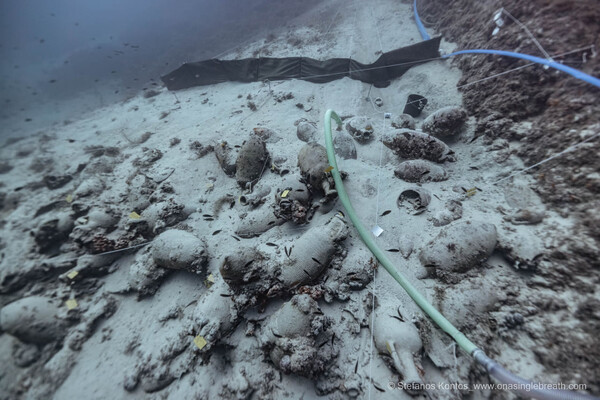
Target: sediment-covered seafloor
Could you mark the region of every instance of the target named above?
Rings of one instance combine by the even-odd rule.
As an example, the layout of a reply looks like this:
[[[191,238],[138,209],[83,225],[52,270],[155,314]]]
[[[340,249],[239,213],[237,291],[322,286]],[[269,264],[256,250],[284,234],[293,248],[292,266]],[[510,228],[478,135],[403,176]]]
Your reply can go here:
[[[598,277],[597,142],[593,141],[530,172],[498,181],[598,132],[597,90],[540,67],[529,67],[468,86],[457,87],[524,64],[491,56],[464,57],[454,60],[435,60],[412,68],[384,89],[345,78],[324,84],[296,81],[239,83],[229,82],[173,92],[160,88],[28,136],[8,139],[0,151],[0,399],[91,398],[198,399],[515,398],[509,391],[476,389],[473,385],[493,380],[420,310],[368,251],[340,205],[324,145],[323,116],[328,108],[336,111],[344,122],[333,133],[337,161],[351,200],[365,226],[383,230],[376,240],[400,270],[448,320],[491,357],[522,377],[540,382],[585,385],[579,389],[597,395],[600,391],[597,331],[600,327]],[[368,63],[385,51],[421,41],[408,2],[381,1],[321,4],[268,37],[227,54],[230,59],[258,56],[350,57]],[[423,0],[418,7],[429,31],[443,33],[442,52],[469,47],[535,51],[520,27],[510,23],[491,36],[496,2],[456,1],[450,7],[436,0]],[[502,4],[537,36],[548,52],[561,53],[599,40],[590,26],[573,22],[597,12],[578,3],[524,4]],[[419,94],[429,99],[420,116],[402,114],[409,94]],[[575,51],[584,71],[597,76],[598,61]],[[574,23],[573,34],[564,31],[568,21]]]

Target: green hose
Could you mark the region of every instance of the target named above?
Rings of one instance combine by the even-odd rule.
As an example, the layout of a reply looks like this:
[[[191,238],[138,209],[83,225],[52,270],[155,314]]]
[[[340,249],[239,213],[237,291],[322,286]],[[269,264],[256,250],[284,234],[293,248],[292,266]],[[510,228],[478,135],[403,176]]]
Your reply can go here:
[[[340,118],[333,110],[327,110],[324,121],[325,133],[325,138],[328,160],[333,169],[331,170],[339,197],[350,219],[356,228],[363,241],[387,271],[404,289],[415,302],[440,328],[451,336],[461,348],[470,355],[479,348],[455,327],[434,307],[429,303],[407,279],[395,269],[392,263],[381,249],[377,245],[373,239],[370,232],[365,228],[359,219],[353,207],[345,190],[339,171],[336,160],[332,137],[331,126],[332,117],[339,125],[343,124]]]

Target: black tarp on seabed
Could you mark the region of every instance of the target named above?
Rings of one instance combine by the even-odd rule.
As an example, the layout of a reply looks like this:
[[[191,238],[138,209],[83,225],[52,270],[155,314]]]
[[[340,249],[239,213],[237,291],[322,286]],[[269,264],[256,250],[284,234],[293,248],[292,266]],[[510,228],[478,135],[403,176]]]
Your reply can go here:
[[[388,86],[391,80],[400,76],[412,66],[425,62],[431,59],[439,57],[439,44],[442,37],[438,37],[409,46],[397,49],[383,54],[372,64],[363,64],[349,58],[337,58],[321,61],[305,57],[267,58],[252,58],[237,60],[222,60],[214,59],[198,62],[186,63],[177,69],[161,77],[163,81],[169,90],[176,90],[228,81],[251,82],[269,80],[300,79],[316,83],[323,83],[346,77],[373,84],[377,87],[383,87]]]

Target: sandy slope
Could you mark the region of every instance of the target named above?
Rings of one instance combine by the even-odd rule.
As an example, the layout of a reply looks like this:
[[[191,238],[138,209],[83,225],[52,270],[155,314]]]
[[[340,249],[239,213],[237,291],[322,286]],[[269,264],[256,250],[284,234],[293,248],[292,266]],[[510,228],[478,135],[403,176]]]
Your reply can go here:
[[[525,334],[529,325],[553,320],[551,291],[525,287],[523,280],[532,278],[536,256],[555,244],[555,236],[570,229],[572,222],[550,211],[539,225],[515,225],[502,218],[519,208],[543,209],[526,176],[517,178],[508,185],[491,185],[494,180],[523,165],[501,142],[493,152],[474,137],[474,122],[469,120],[459,137],[448,141],[458,161],[444,163],[449,179],[419,185],[402,181],[392,173],[401,160],[378,140],[394,130],[382,113],[400,114],[409,93],[419,93],[430,99],[416,126],[440,107],[461,105],[461,97],[455,88],[461,72],[441,60],[413,68],[385,89],[372,89],[370,97],[384,100],[381,108],[366,100],[369,85],[347,79],[320,85],[299,81],[272,82],[251,84],[227,83],[171,93],[163,90],[153,98],[138,97],[100,109],[87,118],[2,148],[1,153],[13,169],[1,176],[6,196],[2,213],[2,304],[33,294],[64,300],[75,298],[79,303],[73,326],[90,325],[79,340],[70,328],[63,345],[45,344],[29,368],[16,367],[15,349],[33,349],[5,333],[0,336],[0,353],[6,366],[0,380],[6,398],[43,398],[53,393],[55,399],[90,398],[250,398],[307,399],[325,395],[329,398],[409,398],[405,392],[388,388],[401,378],[389,361],[371,346],[372,292],[381,307],[398,308],[405,320],[418,328],[424,347],[418,354],[426,383],[485,383],[487,376],[434,327],[383,269],[378,269],[372,282],[357,290],[335,289],[318,304],[332,323],[327,334],[337,354],[320,377],[312,379],[280,373],[258,343],[268,319],[290,295],[281,296],[248,311],[237,328],[207,354],[200,354],[193,343],[196,306],[207,292],[205,277],[211,273],[219,285],[219,267],[226,256],[238,253],[242,246],[255,248],[274,258],[283,257],[284,247],[291,247],[306,230],[331,220],[339,203],[326,212],[319,210],[309,225],[295,226],[290,221],[255,238],[237,240],[234,235],[241,217],[268,208],[283,178],[268,169],[256,186],[271,189],[267,202],[254,211],[240,204],[241,187],[223,172],[211,150],[200,158],[190,143],[218,146],[221,141],[241,145],[257,126],[275,131],[266,148],[282,167],[298,175],[297,156],[304,143],[297,138],[295,122],[304,119],[316,122],[321,133],[324,110],[331,108],[343,116],[373,116],[375,139],[367,144],[356,143],[357,160],[337,159],[341,170],[349,174],[345,184],[355,208],[368,228],[378,224],[385,232],[376,240],[383,249],[397,249],[409,238],[415,249],[407,259],[397,252],[389,252],[397,267],[478,345],[522,376],[554,383],[560,377],[548,374],[533,352],[537,338]],[[38,232],[42,223],[81,207],[109,211],[116,218],[103,235],[114,240],[132,231],[131,245],[147,240],[130,213],[136,211],[158,231],[177,228],[190,232],[205,242],[209,260],[206,273],[197,275],[186,271],[171,271],[154,294],[138,299],[131,281],[134,268],[149,268],[153,244],[81,270],[75,282],[61,274],[83,267],[84,248],[67,238],[56,257],[38,253],[31,231]],[[372,62],[381,48],[385,51],[420,40],[408,5],[385,0],[362,3],[322,7],[298,18],[293,28],[229,54],[227,58],[247,57],[257,52],[274,56],[303,55],[318,58],[351,56],[363,62]],[[450,199],[462,203],[462,218],[454,223],[485,221],[497,226],[498,249],[488,261],[445,281],[429,276],[419,260],[420,251],[446,227],[434,226],[433,219]],[[352,228],[343,246],[348,253],[312,284],[324,286],[326,277],[333,281],[347,270],[369,273],[371,256]],[[418,185],[433,194],[427,212],[412,216],[396,205],[400,192]],[[185,210],[173,221],[152,217],[142,205],[165,202]],[[38,184],[43,176],[72,174],[74,179],[54,191]],[[431,389],[430,397],[444,399],[462,395],[458,390]],[[117,147],[114,151],[96,155],[88,146]],[[515,298],[529,297],[528,308],[515,307]],[[53,209],[34,216],[41,206],[58,201]],[[81,239],[87,244],[99,230],[91,229]],[[88,222],[85,211],[74,224],[85,227]],[[89,196],[82,196],[82,184],[91,187]],[[7,285],[9,275],[24,285]],[[102,300],[111,304],[94,314]],[[259,110],[250,111],[248,101],[254,102]],[[490,392],[477,392],[477,397],[490,397]],[[289,92],[294,98],[276,101]],[[574,295],[568,294],[561,301],[569,303]],[[471,197],[464,190],[479,188]],[[41,164],[37,171],[31,171],[34,162]],[[393,317],[377,314],[385,322]],[[401,349],[404,338],[395,338]],[[153,133],[142,142],[144,132]],[[466,239],[458,234],[456,243]]]

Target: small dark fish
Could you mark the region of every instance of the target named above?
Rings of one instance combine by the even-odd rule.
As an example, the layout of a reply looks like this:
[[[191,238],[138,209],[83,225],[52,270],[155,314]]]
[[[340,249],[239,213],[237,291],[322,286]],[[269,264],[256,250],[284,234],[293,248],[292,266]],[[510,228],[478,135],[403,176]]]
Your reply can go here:
[[[203,220],[208,221],[214,221],[214,218],[206,218]]]
[[[277,244],[271,242],[267,242],[266,245],[269,246],[275,246],[276,248]]]
[[[313,278],[312,277],[304,268],[303,271],[309,278]]]
[[[354,371],[355,375],[357,373],[359,361],[357,359]]]
[[[220,294],[221,297],[231,297],[231,295],[229,294]]]
[[[223,230],[216,230],[216,231],[211,234],[213,235],[217,235],[218,234]]]
[[[278,338],[282,338],[282,336],[274,332],[272,328],[271,330],[273,335]]]
[[[244,265],[244,269],[245,269],[251,265],[254,261],[255,260],[252,260],[248,262]]]
[[[236,241],[240,241],[241,239],[235,236],[231,235],[231,237],[235,239]]]
[[[385,211],[380,215],[383,216],[387,215],[391,213],[391,210],[387,210]]]
[[[322,265],[322,263],[318,260],[316,258],[312,257],[312,260],[316,262],[317,264]]]
[[[374,388],[381,392],[385,392],[385,390],[384,389],[379,387],[373,382],[373,386],[376,387]]]
[[[385,251],[392,252],[398,252],[401,250],[397,249],[388,249]]]
[[[207,214],[203,214],[203,217],[213,217],[213,215]]]
[[[328,343],[328,340],[325,341],[321,344],[318,346],[320,348],[324,346],[324,345]]]
[[[334,343],[335,337],[335,331],[332,336],[331,345],[335,344]]]
[[[475,166],[470,166],[469,168],[473,170],[478,170],[479,168]]]

